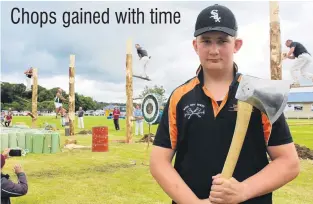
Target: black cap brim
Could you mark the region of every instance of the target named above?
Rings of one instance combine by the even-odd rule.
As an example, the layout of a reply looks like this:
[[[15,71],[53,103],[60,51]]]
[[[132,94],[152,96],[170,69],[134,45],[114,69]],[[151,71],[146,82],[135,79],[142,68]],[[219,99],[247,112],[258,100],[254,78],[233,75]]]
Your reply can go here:
[[[233,37],[236,36],[237,32],[236,30],[225,27],[206,27],[199,29],[194,32],[194,37],[196,37],[204,33],[212,31],[218,31],[223,32]]]

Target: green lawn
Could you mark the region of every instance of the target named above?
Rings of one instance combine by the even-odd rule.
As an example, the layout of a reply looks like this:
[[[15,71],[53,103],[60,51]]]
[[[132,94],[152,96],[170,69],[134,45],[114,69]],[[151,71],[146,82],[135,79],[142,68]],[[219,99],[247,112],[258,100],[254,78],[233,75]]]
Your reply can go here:
[[[313,120],[288,120],[288,124],[290,125],[291,132],[294,138],[295,142],[296,143],[300,145],[304,145],[313,150]]]
[[[3,172],[10,173],[13,180],[16,180],[11,169],[16,162],[21,163],[28,177],[29,187],[29,191],[27,195],[22,197],[12,199],[14,204],[93,204],[113,203],[115,204],[170,203],[170,199],[161,189],[151,176],[147,165],[150,148],[146,152],[146,144],[122,144],[111,142],[109,145],[109,152],[103,153],[93,153],[88,150],[65,151],[57,154],[28,154],[26,157],[12,158],[8,160]],[[298,178],[274,193],[274,203],[283,204],[307,204],[312,203],[313,185],[313,161],[301,161],[301,173]],[[125,120],[120,120],[121,131],[115,131],[113,121],[105,119],[105,117],[85,117],[85,129],[90,129],[94,126],[104,125],[109,127],[109,140],[125,139]],[[295,142],[301,145],[306,145],[313,150],[313,136],[312,138],[313,126],[307,126],[309,125],[297,126],[290,125]],[[56,124],[61,134],[61,145],[66,138],[64,135],[64,130],[60,125],[60,120],[52,117],[39,117],[38,124],[46,122]],[[77,135],[76,138],[81,145],[91,145],[91,135]],[[24,122],[30,126],[31,122],[30,117],[14,117],[14,122]],[[151,131],[155,133],[157,126],[152,126]],[[290,119],[289,124],[297,123],[301,120],[291,121]],[[145,123],[145,133],[148,133],[148,127]],[[309,122],[307,119],[301,122]],[[137,140],[141,137],[133,137]],[[136,160],[136,165],[132,164]]]

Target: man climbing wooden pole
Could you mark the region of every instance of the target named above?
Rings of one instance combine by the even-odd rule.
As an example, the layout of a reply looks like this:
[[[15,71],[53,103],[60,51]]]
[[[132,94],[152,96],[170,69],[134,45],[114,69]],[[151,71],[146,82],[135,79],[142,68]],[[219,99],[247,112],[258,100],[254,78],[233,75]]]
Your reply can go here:
[[[38,90],[38,75],[37,68],[33,68],[32,73],[33,80],[32,93],[32,116],[33,114],[32,121],[32,128],[36,128],[36,123],[38,115],[37,110],[37,106]]]
[[[69,111],[69,120],[70,132],[70,136],[72,136],[74,135],[75,117],[75,88],[74,90],[75,82],[75,55],[70,55],[70,59],[69,74]]]
[[[132,143],[132,129],[133,123],[132,123],[133,103],[133,87],[132,76],[133,76],[132,67],[132,43],[130,38],[127,42],[126,57],[126,94],[127,98],[126,107],[126,142],[128,143]]]
[[[271,79],[274,80],[282,80],[282,65],[281,40],[280,22],[279,17],[279,3],[276,1],[271,1],[269,2],[270,6],[270,59]]]

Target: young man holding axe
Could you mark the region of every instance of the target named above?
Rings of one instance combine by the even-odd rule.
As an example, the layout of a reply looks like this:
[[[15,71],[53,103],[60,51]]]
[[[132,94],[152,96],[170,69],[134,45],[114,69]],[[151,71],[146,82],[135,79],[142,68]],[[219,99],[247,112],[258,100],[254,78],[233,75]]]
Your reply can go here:
[[[200,59],[200,64],[196,76],[175,89],[172,93],[164,110],[154,141],[154,146],[151,153],[150,172],[162,188],[170,197],[174,203],[183,204],[211,204],[236,204],[240,203],[251,204],[272,204],[272,192],[295,178],[299,172],[299,160],[287,123],[280,109],[284,105],[278,104],[280,94],[263,93],[265,97],[260,99],[265,109],[253,107],[250,112],[251,116],[247,117],[243,115],[245,111],[240,104],[245,103],[237,99],[237,94],[241,92],[249,92],[249,87],[245,89],[246,85],[254,85],[255,81],[249,84],[244,76],[239,74],[237,65],[233,62],[233,55],[240,50],[243,41],[237,38],[237,24],[234,14],[226,7],[219,5],[214,5],[204,9],[198,16],[195,27],[193,46]],[[275,97],[277,109],[265,113],[259,110],[272,110],[266,107],[272,107],[267,100],[271,100]],[[236,135],[245,135],[241,146]],[[174,168],[171,164],[175,153],[176,155]],[[233,152],[239,152],[236,148],[240,150],[240,154],[237,158]],[[272,161],[268,163],[267,152]],[[276,87],[281,82],[276,80]],[[261,80],[261,84],[268,84]],[[258,89],[259,93],[265,89]],[[229,165],[229,161],[233,162],[233,165]],[[240,115],[240,120],[236,117]],[[246,124],[247,128],[243,128]]]

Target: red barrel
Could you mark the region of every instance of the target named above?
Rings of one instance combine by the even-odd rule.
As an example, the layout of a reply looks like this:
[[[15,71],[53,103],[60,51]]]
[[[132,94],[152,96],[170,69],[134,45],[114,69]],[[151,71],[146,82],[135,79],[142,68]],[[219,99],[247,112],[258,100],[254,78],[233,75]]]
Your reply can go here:
[[[101,126],[97,127],[93,127],[92,130],[92,152],[107,152],[108,150],[108,127],[106,126]]]

